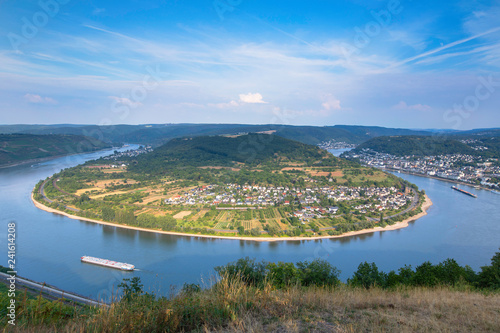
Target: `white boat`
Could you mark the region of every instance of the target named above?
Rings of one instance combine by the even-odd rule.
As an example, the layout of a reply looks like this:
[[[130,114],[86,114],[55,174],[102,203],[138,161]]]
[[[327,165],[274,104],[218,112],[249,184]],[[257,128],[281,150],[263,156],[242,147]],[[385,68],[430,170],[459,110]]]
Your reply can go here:
[[[135,268],[135,266],[130,264],[103,259],[87,256],[82,256],[81,259],[82,262],[108,267],[127,271],[133,271]]]

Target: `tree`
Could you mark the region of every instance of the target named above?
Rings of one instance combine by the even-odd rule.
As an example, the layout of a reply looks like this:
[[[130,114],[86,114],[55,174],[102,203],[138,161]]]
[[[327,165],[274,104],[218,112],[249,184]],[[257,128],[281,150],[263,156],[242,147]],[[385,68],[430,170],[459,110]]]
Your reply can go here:
[[[384,220],[384,214],[385,213],[381,212],[379,221],[379,225],[382,227],[384,227],[386,224]]]
[[[141,282],[139,277],[134,277],[131,279],[127,278],[123,279],[123,282],[118,285],[118,289],[119,288],[123,289],[124,297],[124,299],[128,302],[129,302],[134,298],[142,294],[143,292],[143,285],[139,282]]]
[[[113,221],[115,218],[115,211],[110,207],[103,207],[101,211],[102,215],[102,219],[106,221]]]
[[[494,256],[492,257],[491,262],[491,266],[485,266],[481,267],[481,272],[479,272],[478,281],[478,285],[483,288],[498,289],[500,288],[500,252],[496,252]]]
[[[386,276],[384,272],[379,271],[375,263],[371,263],[364,262],[359,265],[357,270],[354,274],[353,278],[348,280],[348,284],[355,286],[360,286],[368,289],[375,286],[381,286],[381,287],[385,286]]]
[[[333,267],[330,263],[324,260],[316,259],[311,262],[306,261],[297,263],[297,267],[301,274],[301,281],[302,285],[307,286],[313,285],[318,286],[336,286],[341,282],[338,278],[340,272],[337,268]]]

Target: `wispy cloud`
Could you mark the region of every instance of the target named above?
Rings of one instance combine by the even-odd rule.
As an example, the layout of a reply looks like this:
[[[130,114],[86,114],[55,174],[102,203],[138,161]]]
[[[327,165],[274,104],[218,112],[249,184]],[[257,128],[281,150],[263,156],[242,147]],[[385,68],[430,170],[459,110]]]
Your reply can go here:
[[[116,105],[122,105],[127,106],[133,108],[144,105],[142,103],[137,101],[133,101],[130,99],[125,97],[109,96],[110,99],[113,100]]]
[[[392,108],[396,110],[406,110],[421,111],[428,112],[426,111],[430,111],[433,109],[429,105],[421,104],[408,105],[406,102],[402,101],[401,100],[398,104],[393,106]]]
[[[57,101],[55,99],[48,97],[43,97],[39,95],[35,94],[31,94],[29,93],[24,95],[24,99],[30,103],[37,104],[53,105],[57,104]]]
[[[407,58],[401,61],[395,62],[388,67],[378,72],[386,72],[390,70],[401,66],[409,63],[413,61],[427,57],[437,53],[451,48],[468,42],[490,34],[500,31],[500,27],[496,27],[487,31],[465,38],[447,44],[429,51],[420,54],[412,57]]]

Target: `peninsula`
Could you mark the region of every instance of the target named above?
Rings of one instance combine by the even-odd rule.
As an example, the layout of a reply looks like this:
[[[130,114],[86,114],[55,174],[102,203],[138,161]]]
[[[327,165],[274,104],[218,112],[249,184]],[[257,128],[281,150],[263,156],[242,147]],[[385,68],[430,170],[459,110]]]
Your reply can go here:
[[[33,192],[32,197],[37,207],[74,218],[134,229],[182,235],[265,241],[310,239],[348,236],[382,230],[392,230],[406,227],[409,221],[419,218],[431,204],[425,193],[406,181],[376,169],[363,167],[358,163],[338,158],[317,147],[272,135],[259,133],[227,136],[214,136],[174,139],[152,151],[146,150],[141,154],[116,154],[62,171],[38,183]]]

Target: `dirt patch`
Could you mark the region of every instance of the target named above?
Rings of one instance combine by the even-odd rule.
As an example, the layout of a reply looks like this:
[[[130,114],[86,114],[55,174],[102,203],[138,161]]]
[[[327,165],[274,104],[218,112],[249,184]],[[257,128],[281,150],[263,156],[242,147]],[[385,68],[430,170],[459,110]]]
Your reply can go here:
[[[284,167],[286,168],[282,168],[281,171],[304,171],[304,168],[298,167]]]
[[[94,182],[87,183],[87,185],[100,188],[103,189],[107,186],[111,185],[112,184],[118,185],[127,184],[135,184],[138,182],[136,181],[131,179],[127,179],[127,181],[125,184],[125,180],[121,179],[114,179],[110,180],[100,180],[94,183]]]
[[[228,169],[234,171],[239,171],[242,169],[229,167],[217,166],[203,166],[198,168],[205,169],[218,169],[216,170],[223,169]]]
[[[310,170],[306,171],[312,176],[323,176],[328,177],[331,173],[331,177],[341,177],[343,176],[343,172],[341,171],[329,172],[323,171]]]
[[[89,192],[94,191],[92,190],[96,190],[98,191],[102,190],[102,188],[92,187],[93,188],[89,188],[81,189],[77,190],[75,194],[79,196],[88,191]]]
[[[122,173],[126,171],[123,169],[104,169],[100,171],[104,172],[102,173],[108,173],[106,174],[113,173]]]
[[[191,214],[193,212],[189,211],[183,211],[173,216],[176,219],[181,219]]]
[[[197,220],[197,219],[202,217],[210,210],[201,210],[201,211],[197,213],[191,217],[191,220]]]
[[[141,204],[145,205],[163,198],[161,195],[153,195],[155,196],[151,196],[143,199],[143,203]]]

